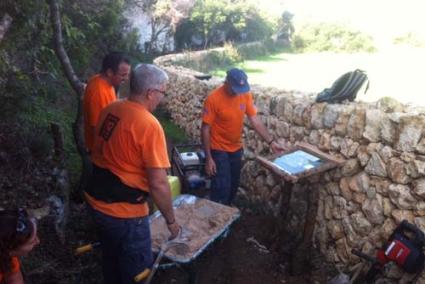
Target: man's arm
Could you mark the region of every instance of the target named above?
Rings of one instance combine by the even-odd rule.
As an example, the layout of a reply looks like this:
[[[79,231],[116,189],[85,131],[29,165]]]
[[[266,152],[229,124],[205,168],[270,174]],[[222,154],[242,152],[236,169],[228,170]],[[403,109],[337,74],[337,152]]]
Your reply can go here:
[[[211,155],[210,138],[210,125],[203,122],[201,128],[201,138],[203,147],[205,152],[206,160],[206,164],[205,166],[206,172],[208,176],[212,176],[216,174],[216,166],[214,160],[213,160]]]
[[[284,151],[286,148],[285,146],[278,143],[274,139],[270,134],[264,125],[261,120],[257,115],[252,115],[254,116],[248,116],[248,120],[249,120],[251,125],[254,129],[270,146],[273,152],[276,153]]]
[[[168,229],[171,233],[170,239],[177,237],[180,227],[175,217],[173,208],[170,188],[168,183],[166,170],[161,168],[147,168],[147,172],[148,180],[149,184],[150,194],[154,202],[164,217],[166,221]]]

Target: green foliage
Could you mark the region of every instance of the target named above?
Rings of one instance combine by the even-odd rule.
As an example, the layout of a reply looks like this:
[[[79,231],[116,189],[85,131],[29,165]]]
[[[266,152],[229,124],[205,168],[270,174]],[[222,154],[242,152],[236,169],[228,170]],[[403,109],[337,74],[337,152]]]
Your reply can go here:
[[[404,44],[415,47],[419,47],[421,48],[425,47],[425,38],[419,36],[411,32],[408,33],[395,38],[394,37],[393,43],[396,44]]]
[[[295,51],[302,52],[319,52],[323,51],[344,52],[372,52],[376,51],[372,38],[370,36],[360,32],[352,30],[349,28],[341,25],[325,23],[313,25],[309,24],[299,29],[299,30],[294,37],[292,44]]]
[[[172,122],[170,114],[169,114],[165,108],[161,107],[155,111],[155,115],[160,122],[163,128],[167,138],[169,142],[170,142],[174,144],[181,144],[186,143],[188,142],[188,138],[185,133],[183,129],[179,128],[177,125]]]
[[[227,41],[249,41],[260,40],[269,37],[272,33],[275,26],[275,23],[255,6],[244,0],[226,1],[228,0],[197,0],[193,8],[189,19],[180,24],[177,28],[175,36],[176,44],[178,49],[198,47],[207,47],[220,45]],[[198,43],[192,43],[193,37],[198,38]]]

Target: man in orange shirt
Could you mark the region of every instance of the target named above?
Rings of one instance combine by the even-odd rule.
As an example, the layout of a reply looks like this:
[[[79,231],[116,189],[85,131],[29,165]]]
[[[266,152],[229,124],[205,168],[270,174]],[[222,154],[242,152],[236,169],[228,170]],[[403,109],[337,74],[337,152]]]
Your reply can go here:
[[[111,52],[104,57],[102,64],[102,69],[100,73],[93,76],[89,81],[86,87],[83,99],[84,132],[86,149],[90,152],[92,151],[94,136],[94,130],[99,118],[100,113],[102,109],[117,99],[116,91],[122,83],[128,80],[131,66],[128,59],[121,52]]]
[[[164,96],[168,76],[164,71],[153,65],[147,64],[140,64],[132,71],[130,81],[130,96],[126,99],[117,101],[109,105],[101,112],[91,156],[93,163],[93,175],[85,193],[86,199],[90,207],[99,230],[99,237],[103,254],[103,263],[104,283],[133,283],[134,277],[145,269],[151,267],[153,262],[148,214],[149,210],[146,201],[148,193],[163,215],[170,232],[170,239],[175,238],[180,230],[173,211],[170,189],[167,177],[166,169],[170,167],[164,132],[159,122],[152,114]]]
[[[245,72],[236,68],[228,70],[225,83],[210,94],[205,101],[202,119],[201,136],[206,156],[206,164],[205,169],[207,174],[212,177],[211,190],[210,198],[213,201],[229,205],[233,200],[239,186],[241,166],[243,151],[241,140],[244,116],[247,114],[249,122],[254,129],[270,146],[274,153],[284,150],[283,146],[277,143],[269,133],[261,121],[256,115],[257,112],[250,89]]]

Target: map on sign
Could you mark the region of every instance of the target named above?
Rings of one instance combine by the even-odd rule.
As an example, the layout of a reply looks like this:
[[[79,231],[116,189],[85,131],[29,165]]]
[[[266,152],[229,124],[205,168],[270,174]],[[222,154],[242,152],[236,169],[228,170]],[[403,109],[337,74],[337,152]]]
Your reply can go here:
[[[319,166],[323,164],[323,162],[320,158],[301,150],[297,150],[288,154],[285,154],[275,159],[273,162],[274,165],[286,173],[292,175],[298,174],[302,172],[306,171]]]

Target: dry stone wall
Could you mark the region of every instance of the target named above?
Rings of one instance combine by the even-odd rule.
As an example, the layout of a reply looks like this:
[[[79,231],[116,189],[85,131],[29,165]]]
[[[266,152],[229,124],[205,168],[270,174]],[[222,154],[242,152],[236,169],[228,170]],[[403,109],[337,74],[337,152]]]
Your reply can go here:
[[[315,103],[311,96],[295,92],[257,86],[252,86],[252,92],[261,118],[275,138],[292,142],[305,141],[317,146],[324,151],[346,159],[345,165],[338,169],[331,170],[320,177],[311,178],[309,183],[299,184],[294,187],[291,203],[290,225],[301,232],[303,220],[307,206],[305,193],[309,190],[318,190],[320,195],[314,242],[327,259],[348,268],[360,260],[349,252],[354,247],[373,256],[401,220],[406,219],[425,231],[425,138],[424,134],[425,116],[421,110],[399,105],[383,100],[375,104],[352,103],[342,104]],[[182,68],[163,66],[170,76],[169,95],[166,103],[174,121],[183,128],[194,140],[199,141],[201,120],[202,104],[208,93],[223,82],[214,78],[208,81],[195,80],[193,71]],[[263,205],[264,209],[278,217],[284,198],[283,183],[253,159],[256,154],[266,156],[270,154],[267,144],[246,124],[244,131],[245,162],[242,172],[242,196],[246,199]],[[395,283],[407,283],[411,276],[403,273],[394,265],[386,275]],[[419,278],[418,283],[425,283],[425,278]]]

